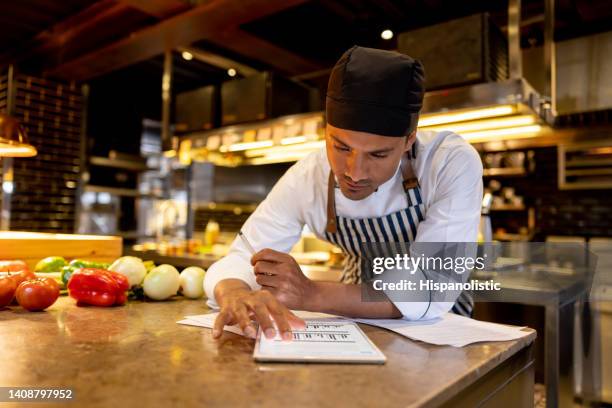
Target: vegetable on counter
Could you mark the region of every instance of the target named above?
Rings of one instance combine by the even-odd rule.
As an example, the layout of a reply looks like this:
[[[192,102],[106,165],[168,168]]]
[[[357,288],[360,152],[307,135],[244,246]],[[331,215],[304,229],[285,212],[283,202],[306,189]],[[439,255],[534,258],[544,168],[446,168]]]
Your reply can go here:
[[[66,260],[62,257],[56,256],[52,256],[43,259],[36,264],[35,268],[35,272],[59,272],[63,267],[67,265]]]
[[[73,259],[69,264],[60,269],[61,277],[61,282],[66,286],[71,276],[76,270],[84,268],[104,269],[105,271],[110,264],[101,262],[89,261],[78,259]]]
[[[109,265],[108,263],[92,261],[88,261],[79,259],[73,259],[68,265],[68,266],[73,268],[74,269],[87,268],[104,269],[108,269]]]
[[[60,288],[58,283],[52,278],[38,278],[22,282],[17,288],[15,292],[15,296],[20,306],[29,311],[40,311],[45,309],[52,305],[58,299],[60,292]]]
[[[19,286],[20,283],[24,281],[36,278],[35,274],[29,270],[28,266],[24,261],[18,260],[12,260],[10,261],[0,261],[0,277],[12,279],[15,283],[15,287]]]
[[[180,273],[180,285],[181,291],[184,296],[188,298],[195,299],[202,297],[204,293],[203,284],[204,279],[205,275],[205,271],[201,268],[194,266],[186,268]]]
[[[125,304],[127,300],[127,296],[126,292],[129,288],[129,283],[127,278],[122,274],[102,269],[88,268],[82,268],[73,272],[67,284],[69,295],[77,301],[77,306],[84,305],[102,306],[102,307]]]
[[[5,307],[9,305],[13,301],[15,293],[17,286],[16,282],[9,274],[4,276],[0,277],[0,309]]]
[[[0,272],[14,272],[29,271],[29,269],[27,265],[24,261],[18,260],[11,260],[9,261],[0,261]]]
[[[149,260],[145,261],[142,263],[145,265],[147,273],[149,272],[156,267],[155,263],[153,261]]]
[[[147,272],[147,268],[141,259],[133,256],[124,256],[114,261],[107,270],[119,273],[127,277],[130,287],[140,285],[143,281]]]
[[[176,268],[167,264],[162,264],[151,270],[144,278],[143,286],[144,294],[148,297],[154,300],[164,300],[176,295],[177,292],[180,286],[180,275]]]

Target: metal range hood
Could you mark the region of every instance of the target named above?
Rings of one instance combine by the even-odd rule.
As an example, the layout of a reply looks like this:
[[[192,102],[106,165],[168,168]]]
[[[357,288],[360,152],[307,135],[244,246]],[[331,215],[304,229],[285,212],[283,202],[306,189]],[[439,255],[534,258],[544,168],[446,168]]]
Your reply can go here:
[[[522,57],[520,45],[520,26],[521,4],[520,0],[508,0],[508,42],[507,79],[426,92],[423,109],[419,121],[419,130],[449,130],[457,132],[469,141],[473,143],[510,139],[534,137],[554,122],[555,113],[555,49],[553,41],[554,15],[554,0],[545,0],[544,64],[546,71],[546,95],[540,95],[522,75]],[[482,44],[489,40],[483,37]]]
[[[523,78],[515,78],[500,82],[492,82],[466,86],[451,89],[428,92],[425,97],[423,110],[419,120],[419,130],[450,130],[461,134],[464,138],[473,143],[511,138],[526,137],[533,137],[549,124],[550,112],[548,101],[540,96],[530,84]]]

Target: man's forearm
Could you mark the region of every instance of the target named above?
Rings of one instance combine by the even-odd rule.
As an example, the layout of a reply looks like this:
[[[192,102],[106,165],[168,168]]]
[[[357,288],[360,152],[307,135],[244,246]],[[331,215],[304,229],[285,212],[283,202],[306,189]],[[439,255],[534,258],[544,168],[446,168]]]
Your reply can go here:
[[[314,286],[313,296],[309,299],[305,299],[306,310],[341,315],[351,317],[374,318],[395,318],[402,317],[402,313],[388,300],[378,302],[362,300],[362,290],[361,285],[355,284],[347,284],[331,282],[313,282]]]

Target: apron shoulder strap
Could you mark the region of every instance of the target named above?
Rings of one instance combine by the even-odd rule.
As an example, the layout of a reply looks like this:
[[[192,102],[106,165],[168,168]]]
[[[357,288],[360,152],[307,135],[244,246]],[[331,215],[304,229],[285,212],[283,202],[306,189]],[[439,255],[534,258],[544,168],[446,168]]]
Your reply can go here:
[[[413,161],[409,152],[403,155],[401,162],[401,169],[403,181],[402,186],[403,184],[404,192],[419,186],[418,180],[414,171],[413,166]]]
[[[335,178],[333,172],[330,170],[328,181],[327,207],[327,217],[326,232],[331,233],[336,233],[337,231],[336,213],[335,206]]]

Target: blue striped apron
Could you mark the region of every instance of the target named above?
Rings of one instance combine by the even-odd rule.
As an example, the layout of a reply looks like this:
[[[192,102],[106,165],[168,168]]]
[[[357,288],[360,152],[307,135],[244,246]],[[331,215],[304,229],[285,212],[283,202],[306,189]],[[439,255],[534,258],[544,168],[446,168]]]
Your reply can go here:
[[[325,234],[327,241],[341,248],[345,255],[342,282],[347,283],[361,283],[363,275],[361,269],[361,257],[366,255],[361,253],[364,247],[361,243],[400,243],[409,243],[415,240],[419,223],[425,219],[426,213],[418,181],[414,174],[408,155],[402,161],[401,167],[404,190],[406,194],[408,204],[406,208],[381,217],[373,218],[349,218],[336,215],[335,206],[335,190],[337,186],[333,173],[330,171],[328,190],[327,217],[327,224]],[[452,312],[466,316],[471,316],[473,309],[473,300],[470,294],[463,291],[453,306]],[[411,153],[412,158],[416,157],[415,144]],[[382,256],[395,256],[392,254],[385,254]]]

